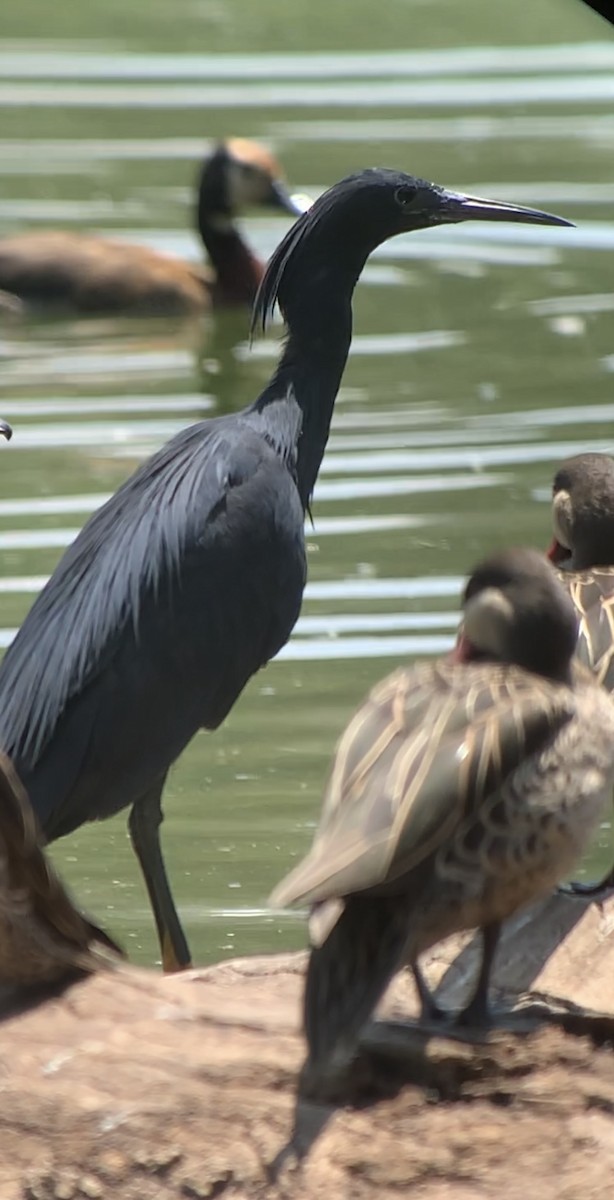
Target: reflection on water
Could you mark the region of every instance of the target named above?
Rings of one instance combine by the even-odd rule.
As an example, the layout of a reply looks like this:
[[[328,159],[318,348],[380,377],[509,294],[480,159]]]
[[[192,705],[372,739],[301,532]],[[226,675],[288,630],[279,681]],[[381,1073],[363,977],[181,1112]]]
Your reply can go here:
[[[214,35],[207,54],[128,53],[94,42],[76,52],[33,31],[31,47],[0,42],[0,105],[5,113],[0,144],[0,233],[24,226],[86,228],[198,260],[202,253],[191,223],[195,166],[212,137],[237,133],[272,139],[294,187],[315,195],[340,175],[374,162],[405,167],[464,190],[550,207],[578,223],[576,230],[472,223],[397,238],[376,253],[356,294],[354,339],[307,533],[310,573],[301,620],[277,661],[254,679],[220,732],[199,735],[170,776],[164,837],[170,871],[197,959],[303,943],[301,921],[268,913],[263,904],[272,884],[309,842],[333,743],[370,684],[400,661],[443,652],[452,644],[463,577],[480,555],[504,542],[548,544],[550,478],[558,459],[582,449],[614,449],[611,255],[614,239],[611,157],[614,144],[614,39],[598,41],[588,13],[585,39],[577,37],[577,11],[556,13],[562,44],[518,46],[518,22],[501,9],[499,46],[471,45],[484,13],[475,0],[464,8],[466,46],[437,49],[429,5],[411,8],[427,49],[371,52],[369,30],[352,29],[348,53],[217,54]],[[247,313],[196,323],[0,320],[0,415],[15,424],[14,442],[0,449],[0,646],[6,646],[29,605],[80,526],[147,454],[191,421],[247,404],[264,386],[279,351],[282,324],[249,347]],[[53,851],[80,898],[145,962],[157,952],[148,908],[121,818],[79,831]],[[288,222],[247,217],[246,234],[261,255],[269,255]],[[293,28],[300,46],[308,15],[301,5]],[[18,0],[4,0],[14,18]]]
[[[261,80],[283,79],[302,80],[339,78],[372,79],[379,76],[484,75],[516,74],[524,70],[540,75],[558,71],[611,71],[614,67],[614,47],[611,42],[588,42],[540,46],[468,47],[415,53],[410,51],[348,53],[224,54],[95,54],[85,51],[77,55],[67,55],[58,50],[0,53],[0,72],[4,78],[56,79],[137,80],[141,79],[167,81],[192,79]]]

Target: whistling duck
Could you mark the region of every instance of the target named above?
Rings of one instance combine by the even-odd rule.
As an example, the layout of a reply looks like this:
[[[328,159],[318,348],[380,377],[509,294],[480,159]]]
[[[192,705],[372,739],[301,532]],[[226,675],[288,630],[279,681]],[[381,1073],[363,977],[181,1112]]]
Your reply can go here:
[[[265,269],[253,251],[248,247],[235,221],[238,214],[249,206],[256,205],[297,215],[304,210],[305,204],[291,197],[283,182],[280,168],[274,157],[260,144],[240,138],[220,143],[205,157],[199,177],[196,222],[211,266],[203,266],[141,246],[87,234],[58,231],[27,232],[0,238],[0,288],[33,308],[50,307],[86,314],[181,314],[206,310],[211,306],[251,305]]]

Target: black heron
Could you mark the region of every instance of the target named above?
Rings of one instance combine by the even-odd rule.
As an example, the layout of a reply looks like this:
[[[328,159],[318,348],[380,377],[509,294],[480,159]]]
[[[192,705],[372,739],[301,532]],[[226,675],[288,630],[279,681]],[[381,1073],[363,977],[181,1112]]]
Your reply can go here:
[[[375,686],[342,735],[333,762],[319,826],[310,853],[273,892],[271,905],[310,904],[312,946],[305,987],[304,1018],[309,1054],[305,1078],[312,1085],[351,1057],[359,1034],[395,972],[453,932],[480,927],[484,936],[483,961],[473,998],[457,1020],[480,1025],[488,1016],[487,987],[501,923],[518,909],[547,894],[578,857],[601,816],[614,779],[614,702],[587,672],[573,670],[577,625],[573,605],[539,552],[512,549],[480,564],[470,576],[463,598],[463,622],[455,650],[446,659],[399,669]]]
[[[209,261],[205,266],[142,246],[82,232],[37,230],[13,234],[0,239],[0,288],[10,295],[14,306],[18,299],[38,309],[56,308],[83,314],[143,315],[196,313],[219,307],[252,306],[265,266],[247,244],[237,224],[237,216],[251,205],[298,215],[306,205],[289,194],[279,165],[271,153],[256,141],[235,138],[216,144],[204,158],[199,174],[195,224]]]
[[[614,459],[602,453],[584,453],[565,460],[556,471],[552,491],[553,539],[548,551],[548,557],[558,569],[559,578],[571,597],[579,620],[579,634],[576,655],[610,693],[614,693]],[[602,880],[593,883],[575,882],[564,885],[561,890],[577,894],[597,896],[614,885],[614,866]]]
[[[326,192],[292,227],[271,259],[257,297],[253,322],[264,324],[278,301],[289,333],[274,375],[260,396],[244,411],[200,422],[185,429],[145,462],[86,524],[30,610],[0,668],[0,744],[14,760],[48,840],[66,835],[86,821],[105,818],[130,805],[130,834],[145,877],[158,930],[165,969],[178,969],[190,963],[190,954],[171,895],[160,848],[161,796],[168,770],[198,729],[219,727],[249,679],[286,643],[299,614],[306,575],[304,520],[327,442],[334,403],[349,351],[352,327],[352,293],[368,256],[377,245],[401,232],[472,219],[566,225],[570,223],[539,211],[458,194],[395,170],[370,169],[345,179]]]

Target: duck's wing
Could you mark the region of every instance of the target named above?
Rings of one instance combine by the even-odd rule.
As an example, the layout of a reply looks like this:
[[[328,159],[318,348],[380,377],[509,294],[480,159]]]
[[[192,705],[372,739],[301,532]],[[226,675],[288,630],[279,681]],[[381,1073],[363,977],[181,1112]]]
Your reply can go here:
[[[274,891],[269,902],[274,906],[316,902],[372,888],[407,874],[442,844],[468,812],[480,806],[526,758],[542,748],[575,713],[573,691],[516,669],[489,664],[465,666],[445,662],[400,670],[376,686],[348,726],[339,743],[325,797],[321,822],[309,855]]]
[[[35,983],[59,979],[71,969],[91,969],[117,961],[121,952],[112,940],[80,913],[74,905],[42,848],[39,829],[27,796],[8,758],[0,753],[0,980],[5,983]]]
[[[569,594],[579,619],[577,656],[590,670],[600,684],[610,691],[614,690],[614,567],[601,567],[579,572],[559,572],[559,577]]]

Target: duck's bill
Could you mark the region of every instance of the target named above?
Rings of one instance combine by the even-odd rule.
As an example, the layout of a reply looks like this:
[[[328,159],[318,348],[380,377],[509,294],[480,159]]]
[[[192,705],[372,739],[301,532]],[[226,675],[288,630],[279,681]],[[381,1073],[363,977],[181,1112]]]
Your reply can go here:
[[[465,633],[462,623],[458,630],[455,645],[448,655],[449,660],[455,664],[464,664],[472,661],[475,657],[475,649]]]
[[[562,566],[571,556],[571,552],[554,538],[546,552],[546,557],[556,566]]]
[[[294,216],[300,216],[311,207],[312,200],[305,195],[296,193],[290,194],[282,182],[274,179],[271,183],[271,189],[269,201],[270,206],[278,209]]]
[[[13,432],[12,428],[8,422],[0,420],[0,435],[6,438],[7,441],[11,439]]]
[[[457,193],[443,191],[441,197],[441,208],[443,219],[447,222],[458,222],[466,220],[499,221],[515,222],[574,227],[573,223],[566,219],[537,209],[529,208],[510,203]]]
[[[448,660],[454,664],[465,664],[482,662],[488,657],[484,652],[478,649],[466,634],[463,622],[459,628],[455,645],[448,655]]]

